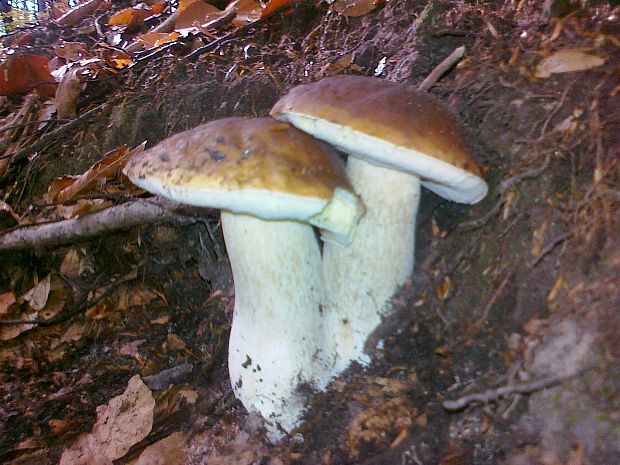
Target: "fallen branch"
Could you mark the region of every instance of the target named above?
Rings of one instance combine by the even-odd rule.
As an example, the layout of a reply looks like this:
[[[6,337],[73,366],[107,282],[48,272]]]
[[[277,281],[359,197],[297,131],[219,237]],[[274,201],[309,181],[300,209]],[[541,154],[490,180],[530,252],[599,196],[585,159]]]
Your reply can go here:
[[[434,68],[431,72],[418,87],[418,91],[427,91],[449,70],[459,61],[461,60],[465,52],[465,46],[460,46],[453,51],[453,52]]]
[[[475,402],[486,403],[497,400],[507,395],[518,393],[525,394],[529,394],[533,392],[548,388],[577,377],[584,373],[588,368],[584,368],[568,375],[560,375],[550,376],[533,382],[504,386],[479,393],[470,394],[454,400],[441,402],[445,410],[452,412],[461,410],[468,405]]]
[[[188,216],[182,215],[174,211],[177,205],[167,200],[155,197],[154,198],[134,200],[98,212],[67,220],[20,227],[0,235],[0,250],[18,250],[30,248],[40,249],[54,247],[92,238],[101,234],[145,224],[168,222],[179,224],[190,224],[196,220]]]

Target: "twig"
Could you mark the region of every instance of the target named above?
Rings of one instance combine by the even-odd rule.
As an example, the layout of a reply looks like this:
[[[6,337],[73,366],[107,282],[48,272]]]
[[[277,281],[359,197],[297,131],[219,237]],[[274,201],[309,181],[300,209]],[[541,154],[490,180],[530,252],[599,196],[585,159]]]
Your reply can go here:
[[[527,170],[522,173],[513,176],[506,179],[500,183],[496,190],[499,195],[499,199],[489,211],[480,218],[473,220],[461,223],[457,227],[458,229],[467,230],[473,230],[485,225],[499,210],[505,201],[505,196],[508,191],[524,180],[536,177],[542,174],[547,168],[551,159],[551,154],[547,153],[545,160],[540,167]]]
[[[533,267],[537,265],[545,256],[553,250],[556,246],[572,236],[572,232],[567,232],[557,237],[553,240],[539,253],[538,257],[529,264],[529,267]]]
[[[20,227],[0,235],[0,250],[18,250],[30,248],[48,248],[71,243],[76,241],[89,239],[101,234],[145,224],[168,222],[174,222],[184,224],[194,222],[192,218],[180,215],[171,210],[176,204],[167,200],[155,197],[151,199],[142,199],[131,201],[94,213],[67,220]]]
[[[497,288],[494,293],[485,306],[483,310],[482,314],[479,319],[475,322],[474,328],[478,329],[487,319],[491,309],[503,291],[511,277],[513,276],[514,272],[514,267],[505,277]]]
[[[453,52],[434,68],[431,72],[418,87],[418,91],[427,91],[450,69],[459,61],[461,60],[465,52],[465,46],[460,46],[453,51]]]
[[[467,395],[454,400],[442,401],[442,405],[444,409],[451,412],[461,410],[468,405],[475,402],[486,403],[497,400],[507,395],[518,393],[527,394],[551,387],[579,376],[591,367],[586,367],[568,375],[556,375],[547,377],[533,382],[504,386],[494,389],[487,390],[480,393],[476,393]]]

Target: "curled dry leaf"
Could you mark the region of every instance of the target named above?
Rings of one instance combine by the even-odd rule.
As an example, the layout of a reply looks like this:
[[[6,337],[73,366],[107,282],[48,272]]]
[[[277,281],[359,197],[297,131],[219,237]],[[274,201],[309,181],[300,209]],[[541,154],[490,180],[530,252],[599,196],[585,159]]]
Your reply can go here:
[[[50,286],[51,284],[50,275],[47,275],[44,279],[39,282],[32,288],[22,296],[24,300],[28,302],[31,308],[35,310],[42,310],[45,306],[47,302],[50,292]]]
[[[67,71],[64,75],[59,85],[55,95],[55,101],[58,118],[65,119],[74,118],[77,114],[76,105],[82,89],[81,73],[84,69],[81,67],[74,67]]]
[[[153,412],[155,405],[155,401],[151,392],[138,375],[129,380],[128,386],[124,393],[110,400],[109,405],[97,407],[97,420],[91,433],[84,434],[69,448],[64,451],[60,461],[60,465],[92,465],[95,457],[100,461],[96,463],[108,463],[124,456],[131,447],[141,441],[150,433],[153,423]]]
[[[588,70],[589,69],[600,66],[607,60],[596,55],[590,54],[581,49],[562,49],[543,59],[537,66],[535,72],[535,77],[542,78],[548,78],[553,74]]]
[[[6,341],[12,339],[29,330],[33,328],[34,324],[25,323],[25,324],[0,325],[0,341]],[[28,313],[19,315],[19,320],[30,321],[35,320],[38,316],[38,311],[33,311]]]
[[[333,10],[342,15],[348,17],[355,17],[364,15],[375,9],[380,2],[377,0],[335,0],[332,6]]]
[[[44,198],[48,202],[57,202],[61,203],[66,202],[72,199],[77,195],[87,192],[93,189],[100,183],[102,183],[111,178],[118,177],[126,163],[135,155],[145,149],[146,141],[134,149],[128,152],[125,146],[119,148],[113,154],[106,157],[93,165],[91,168],[81,175],[76,177],[70,176],[63,176],[53,181]]]

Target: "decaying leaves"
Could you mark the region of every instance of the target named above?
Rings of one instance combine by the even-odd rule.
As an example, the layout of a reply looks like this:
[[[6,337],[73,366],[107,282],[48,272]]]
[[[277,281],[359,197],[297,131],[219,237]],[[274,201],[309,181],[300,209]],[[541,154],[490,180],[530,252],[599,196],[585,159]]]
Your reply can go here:
[[[55,95],[57,85],[50,72],[48,64],[49,58],[41,55],[23,54],[10,55],[0,66],[0,95],[27,94],[36,90],[43,99],[51,98]]]
[[[97,421],[94,426],[92,432],[82,435],[72,446],[64,451],[60,461],[60,465],[92,465],[95,458],[101,463],[108,463],[124,456],[131,447],[141,441],[150,433],[153,423],[153,412],[155,405],[155,401],[151,392],[137,374],[129,380],[127,388],[124,393],[110,400],[109,404],[97,408]]]
[[[143,151],[146,145],[146,141],[129,152],[124,146],[116,150],[113,154],[108,156],[96,163],[88,170],[80,176],[63,176],[53,181],[44,198],[48,202],[52,203],[56,202],[61,203],[70,201],[76,196],[90,191],[100,184],[104,183],[109,179],[118,177],[126,163],[135,155]]]

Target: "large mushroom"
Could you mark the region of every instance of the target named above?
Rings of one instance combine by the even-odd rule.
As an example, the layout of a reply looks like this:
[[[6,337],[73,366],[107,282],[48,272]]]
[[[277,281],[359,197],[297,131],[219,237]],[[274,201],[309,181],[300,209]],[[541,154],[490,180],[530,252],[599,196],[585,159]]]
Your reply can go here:
[[[414,269],[415,223],[420,194],[420,184],[446,199],[464,203],[476,203],[486,195],[488,188],[481,175],[465,132],[455,117],[435,98],[404,85],[376,78],[357,76],[334,76],[314,83],[296,87],[276,103],[271,112],[274,117],[288,122],[319,139],[326,141],[348,154],[347,172],[350,182],[364,203],[367,210],[358,227],[352,246],[344,248],[326,244],[323,255],[326,301],[324,305],[326,336],[335,375],[346,368],[352,361],[369,362],[363,348],[367,338],[391,308],[388,300]]]
[[[175,135],[133,158],[124,170],[131,181],[149,191],[176,201],[196,206],[220,208],[223,231],[234,280],[235,302],[228,357],[230,377],[235,395],[249,411],[259,412],[269,423],[268,432],[276,439],[281,429],[288,431],[297,425],[305,407],[305,399],[298,389],[303,383],[321,389],[330,378],[324,358],[324,339],[320,303],[323,296],[320,249],[312,225],[319,227],[329,240],[348,243],[363,209],[346,178],[343,164],[334,150],[288,124],[270,119],[230,118],[211,122]]]

